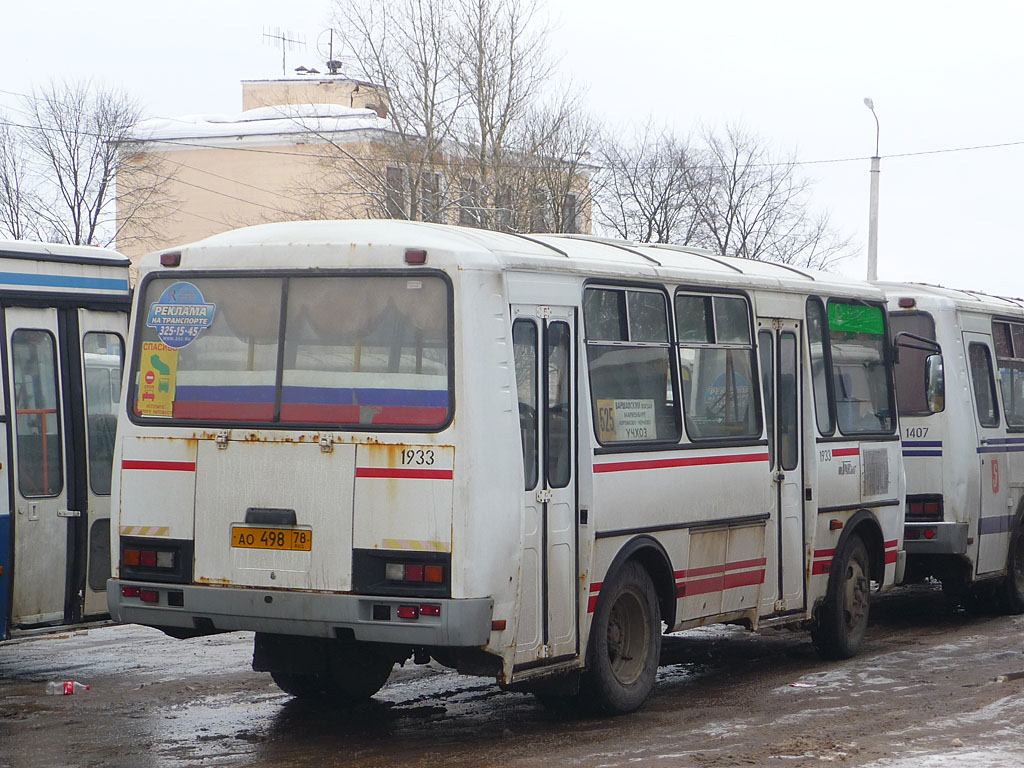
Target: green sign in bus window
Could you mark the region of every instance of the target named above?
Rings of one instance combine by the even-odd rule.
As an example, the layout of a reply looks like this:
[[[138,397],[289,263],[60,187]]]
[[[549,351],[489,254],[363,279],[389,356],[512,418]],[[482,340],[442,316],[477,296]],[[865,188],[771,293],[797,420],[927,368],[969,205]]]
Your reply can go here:
[[[866,305],[841,303],[833,301],[828,303],[828,313],[829,329],[834,332],[857,333],[875,335],[884,335],[884,325],[882,312],[880,308]]]

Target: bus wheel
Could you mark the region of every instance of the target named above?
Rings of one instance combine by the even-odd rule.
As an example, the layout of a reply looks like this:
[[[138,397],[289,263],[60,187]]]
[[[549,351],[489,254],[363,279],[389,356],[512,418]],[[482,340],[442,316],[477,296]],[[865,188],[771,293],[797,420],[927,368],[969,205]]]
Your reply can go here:
[[[999,607],[1006,614],[1019,614],[1024,613],[1024,532],[1021,519],[1019,517],[1010,542],[1007,559],[1007,573],[999,589]]]
[[[812,638],[819,655],[827,659],[844,659],[852,657],[858,652],[867,626],[870,588],[869,563],[867,551],[862,539],[855,535],[850,537],[835,557],[825,600],[812,633]]]
[[[625,564],[611,583],[605,585],[595,612],[591,633],[590,662],[581,693],[600,711],[610,714],[623,714],[637,709],[647,698],[653,685],[660,657],[661,639],[661,620],[654,586],[647,572],[635,560]]]
[[[358,644],[344,644],[332,648],[327,663],[326,671],[306,673],[272,670],[271,675],[275,683],[285,692],[299,698],[320,700],[338,706],[352,706],[368,699],[380,689],[388,679],[394,665],[394,658]]]
[[[329,688],[326,693],[328,699],[338,705],[344,706],[358,703],[372,697],[386,682],[395,664],[394,658],[371,647],[359,643],[339,645],[329,658]]]
[[[320,675],[295,673],[279,671],[271,671],[271,676],[277,686],[283,691],[288,694],[301,699],[325,697],[325,687],[323,679]]]

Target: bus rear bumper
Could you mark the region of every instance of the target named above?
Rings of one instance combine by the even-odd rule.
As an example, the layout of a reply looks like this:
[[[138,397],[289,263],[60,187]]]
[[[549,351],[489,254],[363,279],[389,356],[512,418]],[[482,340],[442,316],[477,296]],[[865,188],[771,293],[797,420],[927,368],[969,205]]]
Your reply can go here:
[[[904,549],[909,555],[926,554],[966,554],[968,543],[968,522],[916,522],[905,524],[904,533]]]
[[[285,592],[253,588],[146,583],[111,579],[107,585],[107,600],[112,618],[123,623],[135,623],[178,632],[182,636],[231,631],[251,631],[277,634],[325,637],[351,637],[358,641],[441,647],[478,647],[486,645],[490,638],[493,602],[490,598],[455,599],[403,598],[329,593]],[[147,591],[145,603],[140,596],[124,596],[123,587]],[[398,618],[400,606],[405,616],[415,613],[415,618]]]

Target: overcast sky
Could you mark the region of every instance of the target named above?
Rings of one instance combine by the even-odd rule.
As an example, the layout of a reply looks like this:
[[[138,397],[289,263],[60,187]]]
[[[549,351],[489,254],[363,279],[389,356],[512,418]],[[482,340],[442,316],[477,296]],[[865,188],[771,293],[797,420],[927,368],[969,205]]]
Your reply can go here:
[[[650,117],[685,135],[703,123],[714,127],[737,121],[779,150],[794,152],[814,180],[815,203],[830,212],[834,225],[861,246],[862,256],[843,264],[838,270],[853,277],[864,277],[868,213],[869,157],[874,151],[875,124],[862,98],[873,97],[881,125],[879,275],[881,279],[915,280],[1018,296],[1024,295],[1024,259],[1019,242],[1024,164],[1024,65],[1024,4],[1017,1],[819,0],[810,3],[785,0],[546,0],[554,51],[560,52],[562,76],[586,88],[593,113],[627,130]],[[3,9],[4,37],[0,50],[0,107],[16,118],[17,96],[54,77],[89,78],[123,88],[140,99],[149,117],[240,110],[240,81],[281,75],[281,53],[262,41],[263,28],[279,27],[306,37],[306,49],[288,53],[288,71],[301,64],[323,68],[316,41],[327,25],[331,0],[176,0],[172,3],[143,0],[7,0]],[[1007,146],[959,151],[944,151],[995,144]]]

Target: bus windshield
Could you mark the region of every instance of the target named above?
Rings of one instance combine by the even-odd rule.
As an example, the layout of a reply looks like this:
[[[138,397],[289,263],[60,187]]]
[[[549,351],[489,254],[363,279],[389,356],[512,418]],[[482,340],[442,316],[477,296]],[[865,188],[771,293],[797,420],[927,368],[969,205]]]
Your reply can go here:
[[[436,275],[418,274],[413,278],[406,275],[254,276],[161,276],[145,283],[137,321],[132,408],[135,418],[199,422],[271,423],[277,425],[338,425],[361,429],[390,428],[439,429],[449,421],[452,397],[449,331],[450,294],[447,281]]]
[[[929,351],[909,346],[902,346],[899,351],[899,357],[894,367],[899,415],[927,416],[933,413],[929,407],[926,386],[925,366]],[[901,332],[907,332],[926,339],[935,340],[935,324],[931,315],[923,312],[891,312],[890,317],[890,328],[894,337]]]

